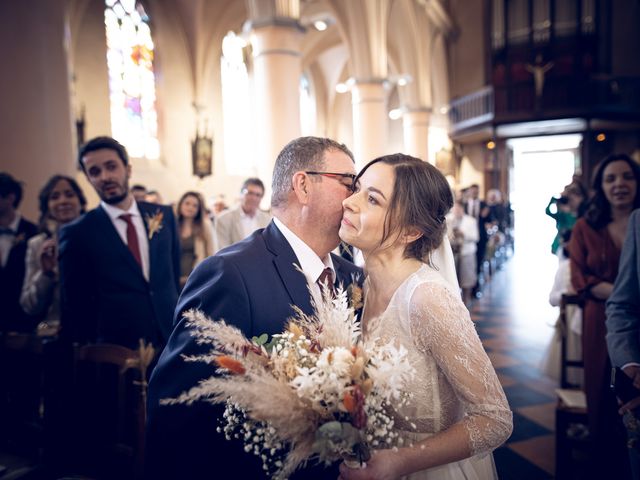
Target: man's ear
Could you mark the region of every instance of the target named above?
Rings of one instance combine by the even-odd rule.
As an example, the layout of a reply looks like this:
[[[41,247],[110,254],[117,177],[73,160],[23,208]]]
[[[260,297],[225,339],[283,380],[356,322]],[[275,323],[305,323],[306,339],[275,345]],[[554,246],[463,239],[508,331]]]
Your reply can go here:
[[[309,195],[309,182],[310,180],[308,175],[301,171],[296,172],[292,178],[292,186],[295,194],[299,203],[304,204],[308,203]]]

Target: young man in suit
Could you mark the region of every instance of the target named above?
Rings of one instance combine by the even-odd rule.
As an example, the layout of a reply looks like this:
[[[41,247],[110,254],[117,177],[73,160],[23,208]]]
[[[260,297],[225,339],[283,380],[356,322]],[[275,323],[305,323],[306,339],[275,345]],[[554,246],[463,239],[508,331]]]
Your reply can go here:
[[[281,151],[274,166],[271,205],[274,218],[267,227],[256,231],[248,238],[223,250],[200,264],[189,277],[176,309],[176,326],[152,376],[150,383],[148,416],[146,474],[149,479],[200,478],[266,478],[257,457],[243,452],[242,446],[235,442],[227,442],[216,430],[222,409],[203,402],[191,405],[159,406],[159,400],[176,396],[215,373],[215,367],[198,362],[184,362],[183,355],[203,353],[203,347],[196,344],[182,317],[184,311],[197,308],[214,320],[222,319],[238,327],[249,337],[266,333],[270,335],[281,332],[287,319],[294,315],[293,304],[309,315],[312,311],[308,288],[319,288],[316,282],[326,268],[331,269],[333,283],[349,285],[360,269],[330,252],[339,244],[338,232],[342,218],[342,201],[351,194],[355,168],[352,154],[345,146],[325,138],[303,137],[292,141]],[[306,470],[297,478],[337,478],[337,467],[333,472],[322,469]]]
[[[37,226],[22,217],[18,210],[22,198],[23,190],[21,184],[10,175],[2,172],[0,176],[0,331],[17,331],[26,332],[31,331],[36,327],[37,318],[28,315],[22,310],[19,300],[25,273],[25,258],[28,240],[37,233]]]
[[[271,220],[271,216],[266,212],[260,210],[259,206],[264,194],[264,186],[262,181],[257,178],[249,178],[243,182],[241,190],[241,200],[240,205],[219,215],[214,222],[214,239],[216,251],[220,250],[242,240],[258,229],[265,228]]]
[[[178,298],[179,266],[179,243],[174,216],[170,207],[135,201],[129,187],[131,168],[126,149],[111,137],[97,137],[84,144],[79,153],[79,165],[101,199],[100,205],[60,231],[60,267],[62,311],[62,336],[81,343],[113,343],[136,349],[140,338],[152,343],[157,348],[162,348],[171,331],[173,312]]]

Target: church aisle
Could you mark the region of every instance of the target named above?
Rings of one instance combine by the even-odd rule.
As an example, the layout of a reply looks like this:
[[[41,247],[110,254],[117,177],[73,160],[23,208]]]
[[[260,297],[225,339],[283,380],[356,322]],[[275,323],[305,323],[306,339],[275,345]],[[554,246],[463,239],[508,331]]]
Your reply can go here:
[[[471,310],[471,314],[486,350],[498,374],[514,414],[514,432],[505,445],[494,452],[498,472],[500,480],[542,480],[554,478],[555,460],[555,440],[554,431],[556,396],[554,390],[557,384],[541,372],[539,365],[546,346],[553,333],[552,325],[558,313],[545,301],[553,278],[549,278],[549,283],[532,281],[531,270],[523,268],[516,255],[505,263],[484,287],[483,297],[475,302]]]

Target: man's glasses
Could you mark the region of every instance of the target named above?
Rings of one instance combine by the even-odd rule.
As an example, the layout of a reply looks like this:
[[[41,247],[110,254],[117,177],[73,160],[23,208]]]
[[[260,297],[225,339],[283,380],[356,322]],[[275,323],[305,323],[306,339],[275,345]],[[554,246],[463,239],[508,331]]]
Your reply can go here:
[[[319,175],[324,176],[338,180],[340,183],[351,191],[353,191],[354,185],[354,181],[357,175],[348,173],[323,172],[315,171],[307,171],[304,173],[311,175]]]

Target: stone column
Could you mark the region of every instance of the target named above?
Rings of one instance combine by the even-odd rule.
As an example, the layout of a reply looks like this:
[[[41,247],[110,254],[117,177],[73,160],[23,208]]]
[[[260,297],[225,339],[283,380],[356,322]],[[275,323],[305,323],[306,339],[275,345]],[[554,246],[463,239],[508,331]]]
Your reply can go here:
[[[284,145],[300,135],[300,101],[299,88],[302,71],[301,44],[303,30],[295,19],[285,21],[279,19],[266,25],[254,26],[251,32],[251,44],[253,48],[253,56],[255,97],[256,159],[259,177],[264,181],[267,191],[265,198],[269,197],[273,166],[277,155]]]
[[[353,143],[352,147],[356,162],[356,169],[358,170],[371,160],[387,153],[387,117],[386,92],[383,81],[356,81],[351,88],[353,111]]]
[[[428,161],[428,148],[429,126],[429,109],[418,109],[416,110],[408,110],[404,112],[402,117],[403,123],[404,153],[414,156],[423,160]]]
[[[6,171],[24,183],[24,195],[20,209],[30,220],[38,220],[37,194],[48,178],[55,173],[70,174],[75,173],[74,160],[75,148],[73,138],[67,46],[65,38],[65,9],[68,2],[61,0],[37,0],[29,2],[0,2],[0,18],[5,19],[0,34],[0,61],[4,69],[0,79],[0,142],[2,146],[2,157],[0,171]]]

